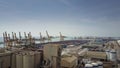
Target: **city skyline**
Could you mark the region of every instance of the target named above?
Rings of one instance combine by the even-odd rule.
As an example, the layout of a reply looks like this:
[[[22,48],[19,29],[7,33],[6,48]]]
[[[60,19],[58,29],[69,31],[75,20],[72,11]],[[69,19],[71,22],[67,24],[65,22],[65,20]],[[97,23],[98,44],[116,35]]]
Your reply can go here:
[[[119,15],[120,9],[120,1],[118,0],[77,0],[1,0],[0,3],[0,36],[2,36],[2,34],[5,30],[6,31],[9,33],[14,32],[18,33],[19,31],[23,33],[24,32],[32,32],[32,35],[35,36],[39,36],[39,32],[43,33],[42,34],[42,35],[46,35],[45,31],[47,30],[50,36],[51,35],[59,35],[59,32],[66,36],[103,36],[120,37],[119,27],[120,25],[120,13]]]

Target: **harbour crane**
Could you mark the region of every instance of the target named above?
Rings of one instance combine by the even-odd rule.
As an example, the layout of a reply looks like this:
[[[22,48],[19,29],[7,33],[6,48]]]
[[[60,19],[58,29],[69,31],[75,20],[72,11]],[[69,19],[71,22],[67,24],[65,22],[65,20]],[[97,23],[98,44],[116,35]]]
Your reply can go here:
[[[48,33],[46,29],[47,38],[48,42],[51,42],[51,38]]]
[[[43,39],[42,35],[40,31],[40,42],[43,43],[44,43],[44,37]]]
[[[64,36],[62,36],[61,32],[59,32],[60,36],[60,41],[64,41]]]

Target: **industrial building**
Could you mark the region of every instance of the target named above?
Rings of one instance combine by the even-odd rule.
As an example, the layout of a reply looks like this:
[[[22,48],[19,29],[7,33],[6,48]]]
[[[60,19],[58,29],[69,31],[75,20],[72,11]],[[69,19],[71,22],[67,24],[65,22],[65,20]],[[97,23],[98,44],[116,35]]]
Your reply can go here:
[[[60,41],[56,42],[51,42],[51,35],[50,37],[48,33],[46,30],[47,36],[49,38],[45,38],[49,41],[46,44],[45,40],[42,36],[40,32],[40,38],[43,38],[41,39],[36,39],[32,37],[31,33],[28,33],[28,37],[24,32],[25,37],[23,40],[20,32],[19,35],[19,39],[16,35],[16,33],[12,33],[12,39],[10,35],[5,32],[4,34],[3,32],[4,40],[4,45],[6,45],[2,48],[0,48],[0,68],[96,68],[119,68],[120,64],[120,41],[118,40],[101,43],[95,42],[94,40],[96,39],[92,39],[85,41],[87,40],[77,40],[65,41],[64,38],[60,32]],[[37,44],[35,43],[35,40],[37,40],[41,43]],[[84,43],[82,42],[80,41],[84,41]]]

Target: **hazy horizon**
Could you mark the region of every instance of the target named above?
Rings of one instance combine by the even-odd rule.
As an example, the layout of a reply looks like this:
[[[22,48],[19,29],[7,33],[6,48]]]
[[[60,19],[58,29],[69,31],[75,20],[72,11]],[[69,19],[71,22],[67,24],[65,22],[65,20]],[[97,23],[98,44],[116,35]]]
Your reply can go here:
[[[46,29],[49,33],[49,34],[54,36],[59,35],[59,32],[66,36],[87,36],[112,37],[120,37],[120,31],[119,33],[120,23],[120,13],[119,15],[120,9],[120,1],[118,0],[0,0],[0,36],[2,36],[2,34],[5,30],[6,31],[9,33],[14,32],[18,33],[19,31],[23,33],[24,32],[32,32],[32,35],[35,36],[39,36],[39,32],[46,36],[45,30],[46,32]]]

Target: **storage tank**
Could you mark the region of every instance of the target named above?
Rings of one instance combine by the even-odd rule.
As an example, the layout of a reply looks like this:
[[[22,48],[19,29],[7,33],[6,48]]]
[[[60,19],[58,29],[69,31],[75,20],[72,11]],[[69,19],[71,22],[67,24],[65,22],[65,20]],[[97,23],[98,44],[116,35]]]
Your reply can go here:
[[[21,54],[17,54],[16,57],[16,68],[23,68],[23,55]]]
[[[0,68],[4,68],[3,67],[2,64],[3,66],[3,61],[4,60],[0,59]]]
[[[110,52],[110,61],[116,61],[117,57],[115,49],[112,49]]]
[[[106,50],[107,60],[110,60],[110,50]]]
[[[12,54],[11,57],[11,68],[16,68],[16,54]]]
[[[85,68],[93,68],[93,65],[91,64],[85,64]]]
[[[98,64],[98,68],[103,68],[103,62],[98,61],[97,64]]]
[[[25,54],[27,55],[23,55],[23,68],[34,68],[34,54]]]
[[[98,68],[98,64],[94,62],[95,63],[91,63],[93,66],[93,68]]]
[[[34,63],[35,67],[33,68],[40,68],[41,61],[40,63],[41,57],[41,52],[35,52],[34,57]]]
[[[6,54],[6,55],[2,57],[3,61],[2,68],[8,68],[12,65],[10,64],[11,62],[11,58],[10,54]]]

